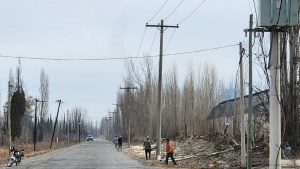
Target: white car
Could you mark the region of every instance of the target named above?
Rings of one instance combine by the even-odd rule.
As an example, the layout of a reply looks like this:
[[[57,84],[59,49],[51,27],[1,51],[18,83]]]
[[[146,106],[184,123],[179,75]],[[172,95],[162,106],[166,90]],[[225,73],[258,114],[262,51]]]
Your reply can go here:
[[[93,136],[92,135],[88,135],[87,139],[85,140],[89,141],[93,141]]]

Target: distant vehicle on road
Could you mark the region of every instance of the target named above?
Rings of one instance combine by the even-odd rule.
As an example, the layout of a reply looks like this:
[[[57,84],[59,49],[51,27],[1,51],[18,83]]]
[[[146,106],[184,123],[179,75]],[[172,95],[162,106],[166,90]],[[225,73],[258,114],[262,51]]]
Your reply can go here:
[[[88,135],[87,139],[85,140],[89,141],[93,141],[93,136],[92,135]]]

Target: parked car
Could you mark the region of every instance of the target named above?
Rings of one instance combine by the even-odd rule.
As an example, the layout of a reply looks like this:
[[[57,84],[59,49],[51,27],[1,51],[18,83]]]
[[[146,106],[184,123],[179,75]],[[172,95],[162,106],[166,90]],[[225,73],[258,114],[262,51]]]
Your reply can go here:
[[[89,141],[93,141],[93,136],[92,135],[88,135],[87,139],[85,140]]]

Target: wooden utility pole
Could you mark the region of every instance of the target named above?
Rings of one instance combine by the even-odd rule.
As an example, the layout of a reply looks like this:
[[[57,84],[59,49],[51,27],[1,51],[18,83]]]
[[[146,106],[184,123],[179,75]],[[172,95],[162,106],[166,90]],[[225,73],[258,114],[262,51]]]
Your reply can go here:
[[[159,161],[160,159],[160,149],[161,131],[161,99],[162,73],[162,67],[163,57],[162,59],[163,53],[163,34],[165,29],[170,28],[179,28],[179,26],[172,26],[164,25],[164,21],[162,20],[161,19],[161,24],[155,25],[148,25],[147,23],[146,27],[156,27],[160,29],[160,46],[159,63],[159,71],[158,88],[158,96],[157,113],[157,125],[156,142],[156,157]]]
[[[240,67],[240,120],[241,144],[241,166],[244,167],[246,166],[245,146],[245,128],[244,111],[244,99],[243,76],[243,51],[242,44],[241,42],[239,43],[240,59],[239,63]]]
[[[112,122],[115,133],[113,134],[116,134],[118,132],[117,129],[116,117],[115,114],[119,113],[117,111],[115,112],[108,112],[112,114],[113,114],[113,115],[112,119],[113,123]]]
[[[67,109],[67,129],[68,139],[68,143],[70,143],[70,132],[69,134],[70,129],[69,118],[69,112]]]
[[[57,100],[58,104],[59,102],[57,113],[54,127],[53,131],[52,136],[50,147],[51,150],[52,146],[54,136],[57,123],[58,119],[58,117],[60,106],[62,101],[61,100]]]
[[[249,93],[248,118],[248,126],[247,143],[247,169],[249,169],[251,168],[252,160],[252,31],[249,31]],[[249,25],[249,29],[252,30],[253,22],[253,14],[251,14],[250,17]]]
[[[37,99],[35,99],[35,112],[34,127],[34,131],[33,135],[34,139],[33,137],[34,147],[34,151],[36,151],[36,147],[37,135],[37,104],[38,102],[42,102],[42,104],[46,101],[40,101]],[[41,110],[42,112],[42,109]]]
[[[11,128],[11,113],[10,109],[11,103],[11,90],[12,84],[11,86],[10,81],[8,81],[8,99],[7,104],[8,102],[7,107],[7,114],[8,118],[7,116],[8,120],[7,122],[8,124],[8,143],[9,149],[12,144]],[[10,156],[10,154],[12,152],[8,151],[9,153],[8,155]]]
[[[79,133],[79,137],[78,140],[79,138],[79,142],[80,144],[81,136],[81,113],[79,113],[79,125],[78,123],[79,127],[79,130],[78,135]]]
[[[121,126],[120,122],[119,109],[120,106],[125,106],[122,104],[112,104],[117,106],[117,112],[116,119],[118,120],[117,123],[117,132],[120,137],[121,133]]]
[[[106,117],[106,119],[108,122],[108,127],[107,130],[108,130],[107,134],[108,132],[107,136],[107,140],[108,140],[112,139],[110,137],[111,133],[110,135],[111,121],[112,117],[110,116],[108,117]]]
[[[130,118],[130,114],[132,113],[129,113],[128,116],[128,147],[130,147],[130,142],[131,138],[130,137],[131,129]],[[129,97],[129,93],[128,90],[133,89],[137,89],[137,87],[123,87],[125,88],[120,87],[120,89],[125,89],[127,91],[128,95],[128,100],[130,96]],[[134,104],[134,102],[131,103]],[[129,103],[128,104],[129,106]]]

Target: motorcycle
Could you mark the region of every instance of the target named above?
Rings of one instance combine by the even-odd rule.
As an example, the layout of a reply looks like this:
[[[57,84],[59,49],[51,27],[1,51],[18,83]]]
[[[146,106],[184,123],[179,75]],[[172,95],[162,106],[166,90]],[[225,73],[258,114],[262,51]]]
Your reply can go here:
[[[21,161],[21,158],[24,157],[24,151],[23,149],[19,151],[14,147],[16,146],[10,146],[10,147],[9,151],[12,152],[12,156],[8,159],[7,166],[10,167],[14,164],[12,163],[16,163],[16,167]]]

